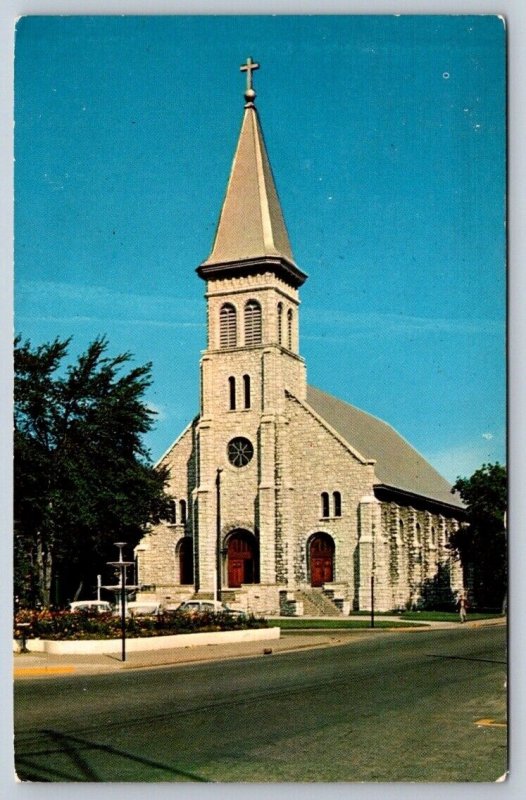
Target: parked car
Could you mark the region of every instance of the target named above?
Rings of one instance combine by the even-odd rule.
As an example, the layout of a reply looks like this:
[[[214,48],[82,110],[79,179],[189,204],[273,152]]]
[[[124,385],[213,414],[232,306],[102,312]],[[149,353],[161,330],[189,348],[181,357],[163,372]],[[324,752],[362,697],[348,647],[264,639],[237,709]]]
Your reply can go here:
[[[90,600],[85,601],[75,601],[69,604],[68,610],[75,612],[85,611],[91,613],[112,613],[112,606],[108,601]]]
[[[160,604],[155,602],[139,601],[129,601],[125,606],[126,616],[154,616],[160,613]],[[121,608],[120,603],[114,608],[114,616],[121,616]]]
[[[240,610],[230,608],[229,606],[218,601],[210,600],[189,600],[184,602],[178,607],[177,611],[183,613],[194,614],[203,612],[222,613],[228,614],[232,616],[241,617],[246,616],[245,612]]]
[[[134,616],[149,616],[158,615],[161,609],[160,603],[143,601],[132,601],[127,604],[128,613]]]

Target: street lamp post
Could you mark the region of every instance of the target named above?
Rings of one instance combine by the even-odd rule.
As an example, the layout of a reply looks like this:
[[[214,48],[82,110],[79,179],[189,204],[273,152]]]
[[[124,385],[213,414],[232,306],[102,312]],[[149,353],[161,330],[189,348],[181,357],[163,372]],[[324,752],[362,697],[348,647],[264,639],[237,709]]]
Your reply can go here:
[[[119,561],[107,562],[109,565],[119,570],[120,574],[121,606],[121,629],[122,651],[122,662],[126,660],[126,581],[126,567],[134,563],[132,561],[123,561],[123,549],[127,544],[124,542],[116,542],[115,545],[119,550]]]
[[[372,528],[372,542],[371,549],[372,547],[371,558],[371,624],[371,628],[375,628],[375,529],[373,523]]]
[[[221,495],[221,477],[222,469],[218,467],[216,474],[216,551],[215,584],[215,600],[220,602],[222,593],[221,580]]]

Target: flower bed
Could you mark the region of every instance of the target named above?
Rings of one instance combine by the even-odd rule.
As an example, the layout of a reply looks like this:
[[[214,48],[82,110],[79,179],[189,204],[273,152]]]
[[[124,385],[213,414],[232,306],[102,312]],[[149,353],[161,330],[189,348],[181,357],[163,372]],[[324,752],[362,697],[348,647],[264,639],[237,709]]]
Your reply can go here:
[[[38,638],[44,640],[66,641],[71,640],[97,640],[117,639],[121,634],[121,618],[107,613],[101,614],[86,612],[63,612],[23,610],[16,613],[14,624],[14,639],[21,639],[21,631],[19,625],[29,625],[25,634],[28,639]],[[240,617],[222,613],[203,612],[191,615],[177,612],[167,612],[151,617],[142,616],[131,617],[126,620],[126,636],[132,638],[171,636],[181,634],[218,632],[223,631],[237,631],[267,627],[267,620],[249,615]]]

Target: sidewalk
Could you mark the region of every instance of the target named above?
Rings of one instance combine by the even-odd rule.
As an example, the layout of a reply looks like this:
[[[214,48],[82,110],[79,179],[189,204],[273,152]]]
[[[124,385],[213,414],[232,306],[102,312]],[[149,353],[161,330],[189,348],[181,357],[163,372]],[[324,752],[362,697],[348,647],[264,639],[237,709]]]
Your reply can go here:
[[[31,652],[14,654],[14,679],[39,678],[109,673],[125,670],[170,666],[249,657],[266,657],[299,650],[338,646],[367,637],[389,633],[423,632],[435,629],[458,627],[458,623],[438,622],[427,622],[420,627],[413,626],[409,623],[402,628],[349,629],[282,631],[280,640],[274,640],[198,646],[128,653],[124,663],[119,655],[61,655]],[[506,625],[506,618],[500,617],[495,619],[467,622],[465,627],[479,627],[483,625]],[[401,621],[396,616],[380,618],[386,621]],[[352,616],[346,619],[365,619]]]
[[[14,678],[29,678],[81,674],[105,673],[128,669],[137,669],[153,667],[172,666],[210,661],[248,657],[266,656],[308,648],[327,647],[343,643],[343,636],[347,641],[364,631],[320,631],[314,632],[285,633],[277,640],[198,646],[141,652],[131,652],[126,655],[126,662],[122,661],[120,655],[62,655],[39,653],[14,654]]]

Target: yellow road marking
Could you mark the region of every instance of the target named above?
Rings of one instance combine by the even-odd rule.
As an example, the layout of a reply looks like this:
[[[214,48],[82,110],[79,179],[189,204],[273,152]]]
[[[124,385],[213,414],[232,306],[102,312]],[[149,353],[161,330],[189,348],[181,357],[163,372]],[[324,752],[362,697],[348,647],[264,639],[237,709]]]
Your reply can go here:
[[[58,666],[56,667],[36,667],[14,668],[14,677],[34,676],[52,674],[69,674],[75,671],[75,666]]]
[[[476,721],[475,720],[475,724],[479,726],[494,727],[507,727],[507,722],[498,721],[491,719],[481,719]]]

